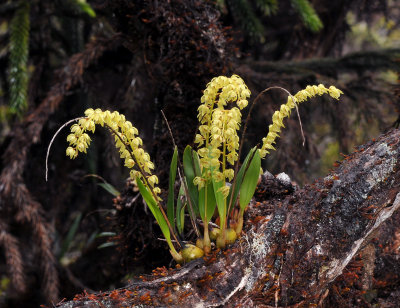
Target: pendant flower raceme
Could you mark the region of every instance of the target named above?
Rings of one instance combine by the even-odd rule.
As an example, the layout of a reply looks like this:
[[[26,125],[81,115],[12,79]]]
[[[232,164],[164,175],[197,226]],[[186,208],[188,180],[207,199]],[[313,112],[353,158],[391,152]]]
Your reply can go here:
[[[143,143],[142,139],[138,136],[138,130],[133,126],[131,122],[126,120],[124,115],[120,114],[116,111],[112,112],[89,108],[85,112],[86,117],[79,119],[78,123],[71,126],[71,134],[68,135],[67,140],[70,146],[66,149],[66,155],[73,159],[77,157],[79,152],[85,153],[90,144],[91,139],[86,132],[90,131],[94,134],[96,125],[106,126],[114,136],[115,145],[119,151],[120,156],[124,161],[124,165],[130,169],[130,177],[134,180],[139,177],[146,185],[150,185],[155,194],[160,194],[160,189],[155,185],[159,183],[156,175],[151,175],[155,165],[151,162],[149,154],[142,148]]]
[[[269,131],[267,136],[262,139],[263,144],[260,150],[260,155],[262,159],[268,154],[270,150],[275,150],[274,146],[275,140],[278,137],[282,127],[284,127],[283,120],[287,117],[289,117],[292,109],[296,107],[296,105],[309,99],[317,95],[327,94],[334,98],[338,100],[340,96],[343,92],[335,87],[331,85],[328,89],[322,84],[318,85],[308,86],[294,95],[294,100],[290,95],[286,104],[282,104],[279,111],[275,111],[272,117],[273,122],[269,127]]]

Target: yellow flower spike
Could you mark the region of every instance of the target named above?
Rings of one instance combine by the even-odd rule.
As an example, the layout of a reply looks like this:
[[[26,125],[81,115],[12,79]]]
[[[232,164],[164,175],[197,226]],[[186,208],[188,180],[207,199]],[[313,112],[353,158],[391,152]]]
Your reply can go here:
[[[263,144],[260,150],[260,155],[262,159],[270,152],[267,150],[276,150],[272,145],[277,137],[279,137],[278,133],[280,132],[281,127],[284,127],[283,122],[284,118],[290,116],[291,110],[296,107],[296,103],[300,103],[307,100],[312,97],[318,95],[329,94],[332,98],[338,99],[343,92],[335,87],[331,85],[328,90],[322,83],[317,86],[308,86],[294,95],[294,99],[290,96],[289,96],[286,104],[281,105],[280,110],[275,112],[272,117],[273,122],[269,127],[269,131],[266,138],[262,138]]]
[[[71,126],[71,130],[72,134],[68,135],[67,140],[71,146],[66,149],[66,155],[72,158],[77,157],[79,151],[85,153],[91,141],[91,139],[85,131],[90,131],[95,132],[95,125],[107,126],[114,136],[115,144],[119,150],[120,156],[124,161],[125,166],[129,168],[141,168],[141,170],[131,170],[130,175],[134,181],[138,177],[144,180],[146,186],[148,182],[152,186],[158,183],[158,178],[150,173],[155,165],[151,162],[149,154],[144,151],[141,147],[143,143],[142,139],[138,136],[138,130],[133,126],[131,122],[126,120],[125,116],[117,112],[103,111],[100,109],[94,109],[90,108],[85,111],[86,118],[80,119],[78,123]],[[161,191],[154,186],[153,191],[156,195]],[[146,174],[146,178],[142,177]]]

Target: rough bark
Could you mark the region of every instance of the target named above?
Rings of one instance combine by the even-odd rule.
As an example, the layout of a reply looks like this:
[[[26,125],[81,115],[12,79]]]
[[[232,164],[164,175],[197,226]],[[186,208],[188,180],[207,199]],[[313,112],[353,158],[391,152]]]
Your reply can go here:
[[[134,305],[153,306],[206,307],[225,307],[311,306],[322,305],[335,281],[354,258],[361,252],[363,265],[362,288],[370,288],[371,282],[369,275],[374,272],[376,256],[372,239],[389,242],[393,252],[399,246],[389,238],[398,238],[396,224],[389,219],[400,206],[399,181],[400,130],[393,130],[376,140],[358,148],[352,155],[346,157],[328,176],[302,189],[296,189],[285,176],[264,176],[255,197],[247,212],[245,229],[241,238],[227,250],[174,269],[157,268],[152,276],[141,277],[125,288],[103,293],[78,295],[73,301],[57,305],[64,308],[81,307],[124,307]],[[387,227],[390,220],[392,228]],[[382,248],[378,255],[387,248]]]

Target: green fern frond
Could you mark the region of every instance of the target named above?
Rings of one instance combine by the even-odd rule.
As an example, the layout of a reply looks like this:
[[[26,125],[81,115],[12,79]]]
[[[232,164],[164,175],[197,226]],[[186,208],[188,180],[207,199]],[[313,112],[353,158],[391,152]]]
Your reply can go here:
[[[263,39],[263,31],[264,29],[262,24],[255,14],[252,7],[250,2],[246,0],[226,0],[226,3],[228,6],[234,19],[245,32],[246,32],[254,39]]]
[[[273,14],[277,13],[278,9],[278,1],[276,0],[256,0],[255,2],[258,8],[262,11],[265,16],[273,15]]]
[[[10,111],[19,115],[28,107],[27,99],[28,83],[29,79],[27,67],[29,48],[29,41],[30,21],[29,17],[30,7],[29,1],[25,0],[26,1],[21,1],[20,6],[16,11],[10,25],[10,45],[9,68],[9,73]]]
[[[291,0],[291,2],[295,10],[297,11],[306,27],[312,31],[317,32],[323,28],[323,26],[322,22],[317,14],[315,10],[309,2],[308,0]]]

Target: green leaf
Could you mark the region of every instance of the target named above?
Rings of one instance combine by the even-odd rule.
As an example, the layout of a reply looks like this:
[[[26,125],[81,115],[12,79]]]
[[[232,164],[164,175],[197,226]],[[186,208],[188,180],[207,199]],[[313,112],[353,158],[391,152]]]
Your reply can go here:
[[[253,147],[249,152],[246,157],[237,175],[236,176],[236,182],[234,191],[232,191],[232,185],[230,191],[230,192],[227,203],[230,204],[230,200],[233,196],[233,199],[232,204],[230,209],[231,211],[234,207],[234,202],[236,202],[240,189],[243,179],[245,171],[251,158],[256,150],[256,147]]]
[[[114,232],[102,232],[98,234],[97,233],[96,238],[107,237],[114,236],[118,235]]]
[[[76,3],[82,12],[86,13],[88,15],[93,18],[96,17],[96,14],[92,7],[85,1],[87,0],[75,0],[76,2]]]
[[[220,222],[221,230],[225,224],[227,214],[226,201],[225,197],[219,189],[223,187],[226,183],[223,181],[219,182],[215,182],[215,181],[212,177],[212,183],[214,191],[215,198],[217,206],[220,219]]]
[[[176,210],[176,226],[179,234],[182,234],[184,227],[184,215],[186,203],[185,196],[184,187],[182,183],[178,194]]]
[[[167,222],[161,212],[153,196],[152,195],[139,178],[136,178],[137,186],[138,184],[139,191],[152,213],[160,227],[163,234],[169,245],[173,247],[171,240],[171,235],[168,226]]]
[[[244,210],[246,208],[254,194],[257,184],[259,177],[261,165],[261,160],[258,148],[255,152],[253,157],[245,173],[243,180],[240,186],[240,192],[239,201],[241,210]]]
[[[112,185],[106,182],[104,183],[100,183],[96,184],[98,185],[104,189],[112,195],[116,197],[120,195],[120,192]]]
[[[189,146],[187,146],[184,151],[183,158],[183,164],[184,172],[188,188],[189,195],[193,205],[193,209],[198,216],[199,212],[198,203],[199,195],[199,191],[196,185],[194,185],[193,181],[196,176],[200,176],[200,168],[197,153]]]
[[[201,218],[205,224],[208,224],[214,213],[216,205],[216,201],[214,191],[213,185],[210,181],[210,183],[207,183],[206,187],[201,188],[199,192],[199,213]]]
[[[170,223],[170,224],[174,230],[175,227],[175,212],[174,191],[174,186],[176,177],[177,169],[177,160],[178,154],[177,147],[175,146],[173,155],[170,166],[169,183],[169,188],[167,206],[167,216]]]
[[[106,242],[102,244],[97,247],[97,249],[103,249],[108,247],[112,247],[117,245],[116,242]]]

